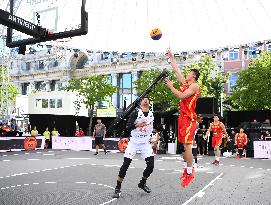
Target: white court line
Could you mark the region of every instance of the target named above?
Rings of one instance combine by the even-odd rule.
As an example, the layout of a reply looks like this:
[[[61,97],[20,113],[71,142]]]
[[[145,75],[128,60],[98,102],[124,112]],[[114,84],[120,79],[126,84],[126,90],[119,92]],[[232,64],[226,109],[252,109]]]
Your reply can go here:
[[[231,165],[229,166],[234,167],[236,165]]]
[[[3,157],[6,157],[8,155],[3,155]]]
[[[74,183],[81,184],[86,184],[88,182],[76,182]]]
[[[55,184],[57,182],[45,182],[45,184]]]
[[[12,155],[17,156],[19,154],[14,154]]]
[[[110,201],[105,202],[99,205],[103,205],[108,204],[116,200],[118,198],[113,198],[115,199],[111,199]]]
[[[10,160],[3,160],[3,162],[8,162],[12,160]]]
[[[43,154],[45,156],[53,156],[55,154],[45,154],[47,153]]]
[[[93,158],[66,158],[64,159],[77,160],[82,160],[95,159]]]
[[[155,160],[158,162],[164,161],[162,160]]]
[[[243,168],[246,166],[242,165],[243,166],[239,166]]]
[[[36,161],[41,159],[26,159],[30,161]]]
[[[221,173],[216,177],[204,187],[189,199],[184,203],[181,205],[187,205],[189,203],[195,198],[199,196],[202,197],[204,193],[203,191],[209,187],[209,186],[213,185],[216,180],[220,179],[223,174],[224,173]]]

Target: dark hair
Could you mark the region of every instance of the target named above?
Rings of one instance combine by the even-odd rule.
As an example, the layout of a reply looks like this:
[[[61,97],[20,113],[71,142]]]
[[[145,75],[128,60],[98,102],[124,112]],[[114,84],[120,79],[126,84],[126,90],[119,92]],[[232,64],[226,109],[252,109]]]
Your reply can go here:
[[[147,95],[143,97],[140,101],[141,104],[142,100],[146,98],[150,101],[150,99]]]
[[[196,69],[190,69],[192,70],[189,70],[193,72],[195,76],[195,80],[197,81],[200,75],[200,72]]]

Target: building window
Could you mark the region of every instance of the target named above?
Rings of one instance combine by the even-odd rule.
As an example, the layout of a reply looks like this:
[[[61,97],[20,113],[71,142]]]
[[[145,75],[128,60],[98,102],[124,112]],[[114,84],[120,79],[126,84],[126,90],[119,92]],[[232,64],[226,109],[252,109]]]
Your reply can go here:
[[[233,86],[237,85],[236,84],[236,82],[238,78],[238,73],[237,72],[233,72],[230,76],[229,78],[228,85],[228,93],[232,93],[233,91]]]
[[[48,99],[42,99],[42,108],[48,108]]]
[[[249,46],[248,51],[249,57],[254,57],[256,53],[257,48],[254,46],[250,47]]]
[[[42,85],[42,81],[37,81],[39,82],[35,82],[35,89],[37,90],[41,90]]]
[[[21,92],[22,95],[26,95],[28,92],[29,87],[30,83],[23,83],[20,85],[22,86],[21,89],[22,87]]]
[[[42,108],[42,99],[36,99],[36,108]]]
[[[39,63],[39,68],[38,66],[39,70],[43,70],[45,66],[44,65],[44,61],[40,60]]]
[[[62,108],[62,99],[57,99],[57,108]]]
[[[51,80],[50,83],[50,90],[53,91],[58,90],[58,85],[60,82],[60,80]]]
[[[239,50],[233,49],[234,50],[230,50],[229,53],[229,60],[235,60],[239,59]]]
[[[31,67],[31,62],[26,62],[26,69],[24,70],[29,71]]]
[[[53,64],[53,67],[58,67],[59,65],[59,63],[56,59]]]
[[[127,89],[131,89],[132,87],[132,77],[131,73],[127,73],[129,74],[123,74],[122,77],[122,88]]]
[[[49,103],[50,107],[51,108],[55,108],[56,106],[56,99],[50,99],[50,105]]]

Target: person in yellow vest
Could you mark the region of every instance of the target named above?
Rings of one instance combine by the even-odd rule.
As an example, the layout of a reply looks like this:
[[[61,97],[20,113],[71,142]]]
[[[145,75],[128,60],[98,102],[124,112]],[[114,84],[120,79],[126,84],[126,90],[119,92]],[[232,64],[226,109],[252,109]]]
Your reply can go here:
[[[33,130],[31,132],[31,136],[36,136],[34,137],[38,136],[38,131],[36,126],[34,126]]]
[[[45,149],[47,149],[49,145],[50,141],[50,133],[48,127],[47,127],[44,133],[43,134],[44,138],[45,136]]]
[[[52,132],[51,133],[52,136],[59,136],[60,135],[58,131],[57,131],[55,127],[54,127]]]

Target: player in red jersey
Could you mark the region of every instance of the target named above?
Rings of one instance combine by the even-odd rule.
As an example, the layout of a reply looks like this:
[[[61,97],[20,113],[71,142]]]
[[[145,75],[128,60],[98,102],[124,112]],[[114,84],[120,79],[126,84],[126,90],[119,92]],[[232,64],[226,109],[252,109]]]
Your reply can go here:
[[[220,146],[222,143],[223,133],[225,134],[229,141],[228,135],[226,131],[225,127],[223,123],[219,121],[219,117],[216,115],[214,115],[214,122],[211,123],[209,128],[206,133],[206,138],[207,138],[211,130],[213,132],[212,141],[212,147],[214,148],[215,154],[215,159],[213,163],[211,164],[218,165],[219,165],[219,158],[221,154],[220,150]]]
[[[181,87],[179,90],[174,87],[172,81],[165,79],[165,84],[172,92],[174,94],[181,100],[179,104],[180,114],[178,121],[178,141],[184,145],[183,156],[184,160],[187,164],[187,168],[185,168],[182,176],[180,177],[181,181],[181,186],[184,187],[188,186],[195,178],[194,174],[193,165],[192,145],[196,128],[197,116],[195,112],[196,104],[198,98],[200,94],[200,90],[199,86],[197,82],[200,74],[198,70],[193,69],[184,77],[181,72],[177,65],[174,55],[170,49],[168,49],[166,54],[170,60],[173,69],[179,82],[183,85]]]
[[[238,150],[238,152],[237,157],[240,158],[245,157],[244,150],[244,149],[247,144],[248,140],[247,141],[247,136],[244,132],[244,129],[242,128],[240,128],[240,132],[236,134],[235,139],[235,144]]]

